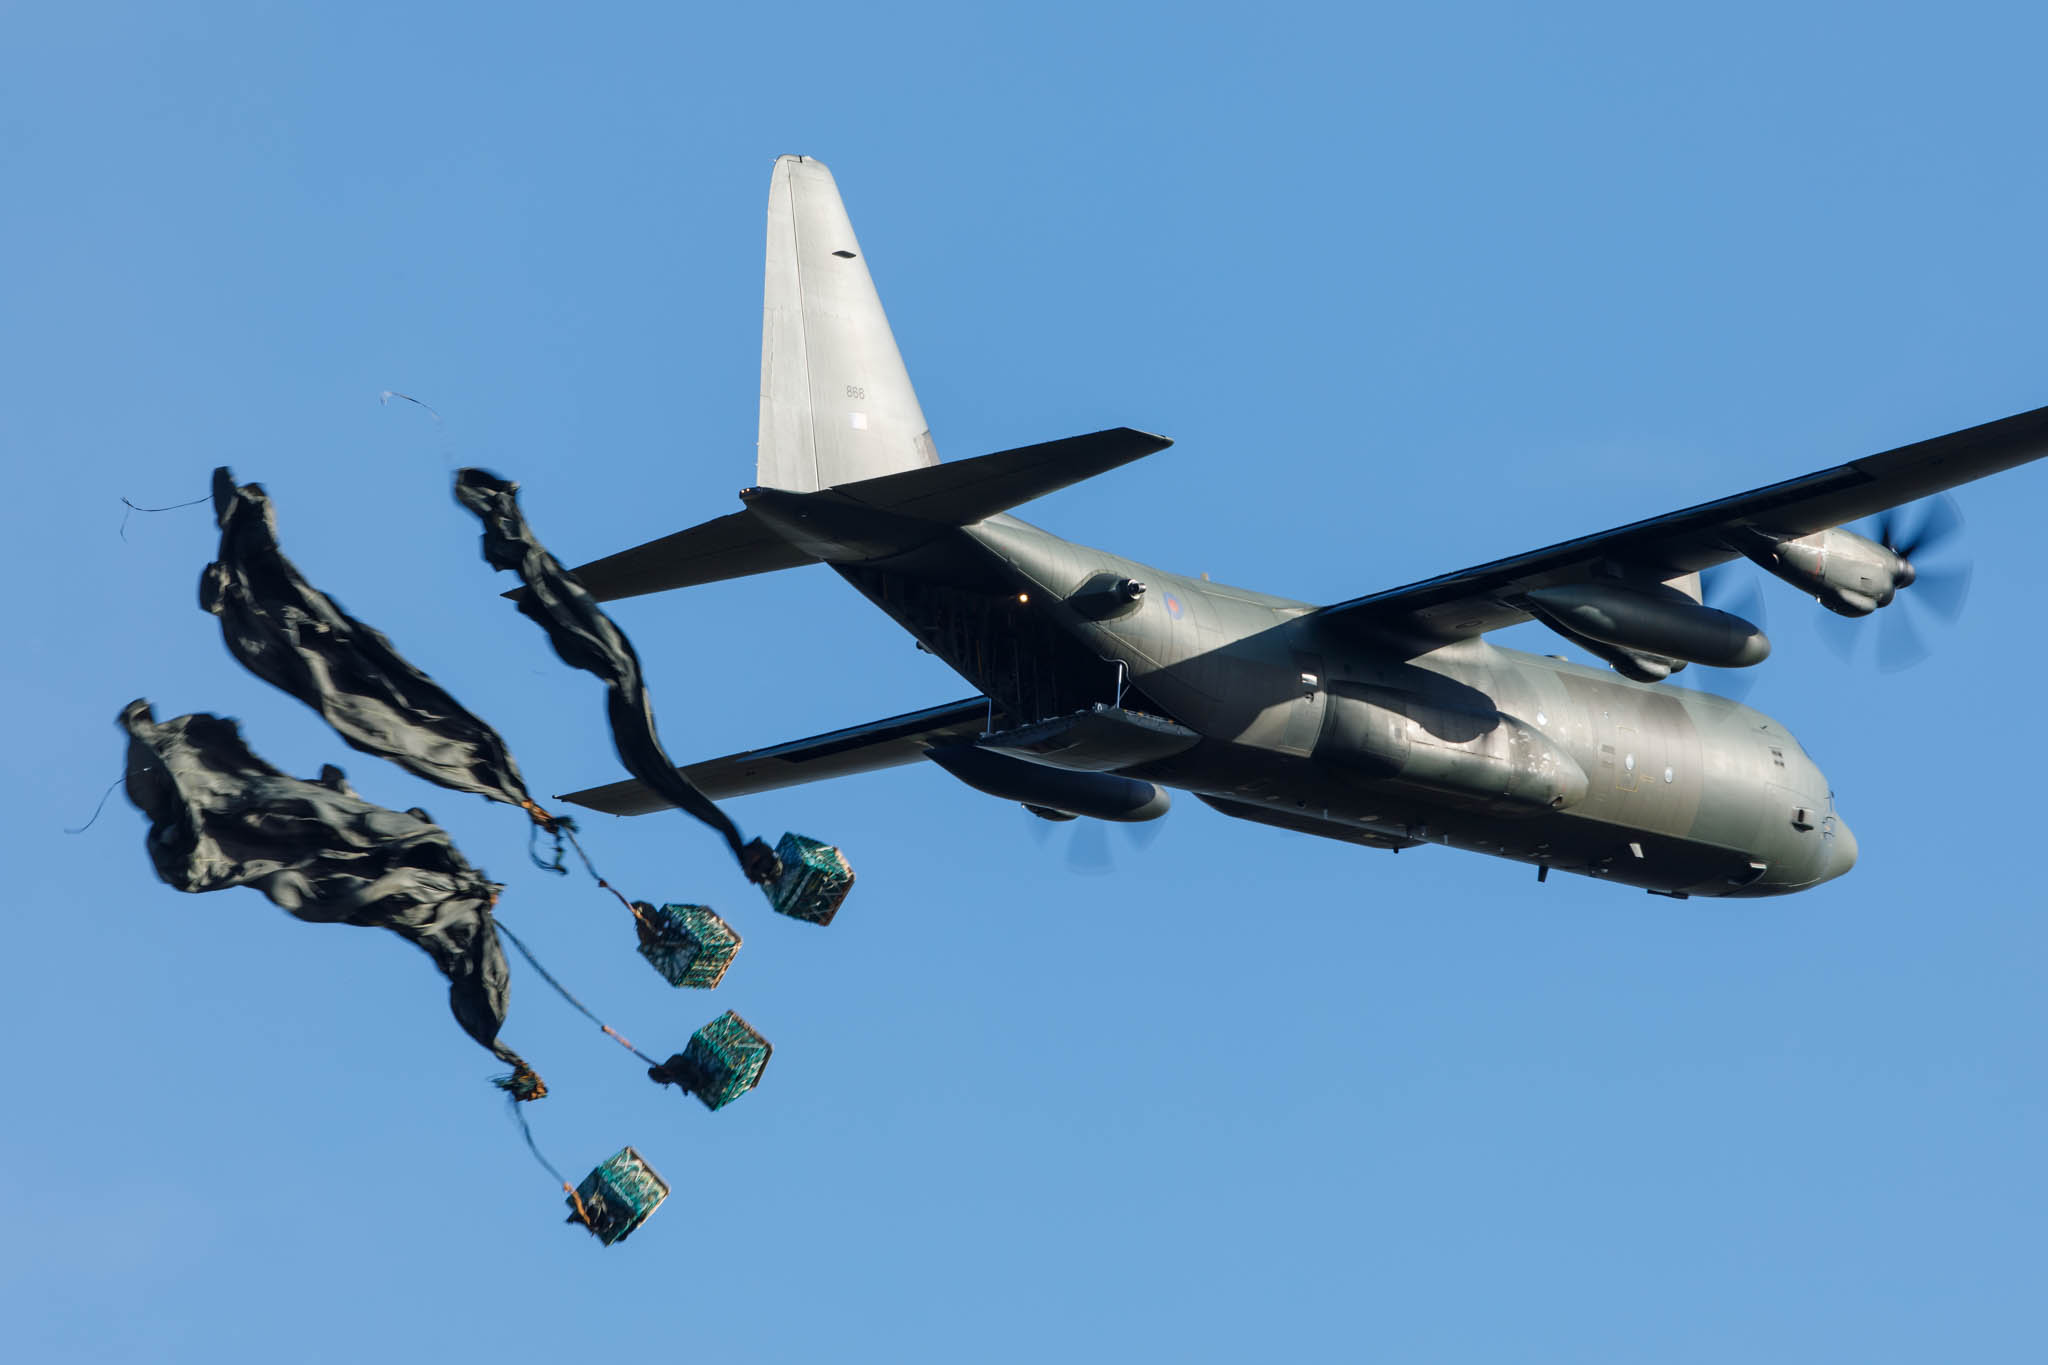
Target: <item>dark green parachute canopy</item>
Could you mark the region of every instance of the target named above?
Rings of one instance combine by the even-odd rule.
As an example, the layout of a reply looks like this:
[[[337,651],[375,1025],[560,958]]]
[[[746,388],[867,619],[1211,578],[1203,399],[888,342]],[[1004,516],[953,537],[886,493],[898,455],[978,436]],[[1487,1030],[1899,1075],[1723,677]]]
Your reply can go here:
[[[747,842],[724,812],[677,770],[660,743],[638,658],[629,640],[600,608],[588,591],[545,549],[529,527],[516,501],[517,485],[478,469],[464,468],[456,474],[456,498],[484,523],[483,554],[493,568],[517,571],[527,590],[519,596],[518,609],[541,626],[564,663],[598,676],[608,688],[608,713],[617,753],[628,772],[669,803],[697,817],[724,837],[750,881],[769,884],[781,873],[775,852],[760,840]]]
[[[299,920],[388,928],[423,949],[450,980],[449,1001],[457,1021],[479,1043],[538,1085],[525,1061],[497,1039],[508,1004],[508,974],[491,914],[500,887],[465,861],[446,833],[418,809],[400,813],[365,801],[350,790],[340,769],[327,765],[317,783],[287,776],[250,752],[233,721],[200,712],[157,723],[146,700],[124,707],[118,721],[130,736],[126,788],[129,799],[150,819],[147,849],[160,879],[180,891],[195,893],[235,886],[252,886]]]
[[[348,615],[336,602],[309,584],[280,550],[273,506],[260,484],[236,485],[227,467],[213,471],[213,498],[221,534],[218,560],[207,567],[200,584],[200,605],[220,618],[225,642],[233,656],[252,672],[316,709],[353,749],[391,760],[429,782],[521,807],[543,825],[552,821],[531,799],[507,744],[493,728],[472,714],[429,677],[400,655],[383,634]]]

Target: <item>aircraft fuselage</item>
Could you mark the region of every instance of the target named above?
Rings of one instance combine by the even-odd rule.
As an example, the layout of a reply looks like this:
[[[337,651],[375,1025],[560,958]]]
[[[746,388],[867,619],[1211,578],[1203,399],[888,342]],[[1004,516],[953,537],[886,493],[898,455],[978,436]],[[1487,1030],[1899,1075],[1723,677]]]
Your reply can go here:
[[[906,556],[834,567],[1001,708],[1003,725],[1022,727],[1096,709],[1114,736],[1068,734],[1029,756],[1042,763],[1124,774],[1190,792],[1228,815],[1352,842],[1394,849],[1429,842],[1679,895],[1760,896],[1794,892],[1842,874],[1855,862],[1855,839],[1835,813],[1828,781],[1778,721],[1720,696],[1627,681],[1603,671],[1468,639],[1452,643],[1392,639],[1318,624],[1312,604],[1188,578],[1064,540],[1009,516],[961,528]],[[1113,717],[1160,717],[1184,738],[1153,742]]]

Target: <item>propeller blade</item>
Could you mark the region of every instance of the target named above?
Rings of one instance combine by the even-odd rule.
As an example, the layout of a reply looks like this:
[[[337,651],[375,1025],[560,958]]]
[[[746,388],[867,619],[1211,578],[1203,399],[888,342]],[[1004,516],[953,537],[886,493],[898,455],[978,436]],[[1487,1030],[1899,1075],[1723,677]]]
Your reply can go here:
[[[1911,667],[1923,661],[1930,654],[1920,631],[1906,612],[1889,611],[1879,627],[1878,661],[1881,671],[1892,672]]]
[[[1728,589],[1722,599],[1708,604],[1719,610],[1744,619],[1761,630],[1765,628],[1766,604],[1760,585],[1751,577]]]
[[[1920,571],[1914,583],[1905,591],[1934,611],[1944,621],[1952,623],[1959,618],[1967,600],[1973,572],[1968,563],[1959,566]]]
[[[1031,814],[1029,820],[1033,842],[1044,848],[1053,839],[1054,825],[1067,824],[1065,858],[1069,870],[1087,875],[1100,875],[1114,870],[1115,860],[1105,821],[1062,814],[1050,816]],[[1150,847],[1158,838],[1162,820],[1119,824],[1120,831],[1133,849],[1141,851]]]
[[[1726,669],[1703,666],[1697,666],[1699,688],[1735,702],[1745,701],[1757,682],[1756,669]]]
[[[1916,532],[1906,544],[1894,547],[1897,553],[1910,560],[1918,553],[1937,548],[1960,532],[1963,526],[1963,518],[1958,505],[1953,497],[1946,493],[1926,501],[1926,511]]]
[[[1897,553],[1901,537],[1899,533],[1903,520],[1902,512],[1897,508],[1890,508],[1881,513],[1877,524],[1875,540]]]
[[[1764,631],[1766,622],[1766,601],[1757,577],[1738,562],[1716,566],[1702,574],[1702,604],[1738,617]],[[1696,665],[1698,687],[1736,702],[1744,700],[1756,685],[1756,669],[1727,669]]]
[[[1148,821],[1133,823],[1126,823],[1121,826],[1127,841],[1134,849],[1141,852],[1150,848],[1157,840],[1163,829],[1164,819],[1154,819]]]
[[[1822,608],[1818,612],[1815,623],[1816,630],[1823,642],[1836,657],[1846,662],[1850,660],[1863,633],[1863,622],[1869,618],[1848,618]]]
[[[1079,822],[1079,827],[1074,831],[1069,848],[1068,863],[1073,871],[1087,875],[1101,875],[1112,871],[1113,861],[1107,834],[1102,822],[1092,819]]]

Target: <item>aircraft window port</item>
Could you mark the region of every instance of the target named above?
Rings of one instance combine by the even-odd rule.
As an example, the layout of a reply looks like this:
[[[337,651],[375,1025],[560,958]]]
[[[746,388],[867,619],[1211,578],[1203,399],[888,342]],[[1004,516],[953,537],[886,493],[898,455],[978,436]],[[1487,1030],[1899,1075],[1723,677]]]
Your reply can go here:
[[[1806,808],[1796,808],[1793,813],[1791,823],[1794,828],[1801,831],[1811,831],[1814,827],[1810,810]]]

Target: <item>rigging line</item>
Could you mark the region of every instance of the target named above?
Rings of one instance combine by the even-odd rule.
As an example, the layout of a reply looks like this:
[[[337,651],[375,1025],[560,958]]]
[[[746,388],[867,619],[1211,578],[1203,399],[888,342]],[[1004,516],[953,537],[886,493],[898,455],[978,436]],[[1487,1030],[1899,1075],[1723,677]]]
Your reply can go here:
[[[568,875],[568,869],[563,866],[561,858],[561,834],[557,831],[553,862],[544,862],[535,851],[539,836],[545,832],[545,827],[537,824],[529,828],[528,852],[530,860],[537,868],[559,875]]]
[[[658,1067],[662,1064],[641,1051],[622,1035],[603,1022],[543,967],[519,937],[500,919],[495,919],[495,924],[539,975],[573,1007],[594,1023],[605,1033],[651,1066]]]
[[[516,1100],[511,1102],[511,1110],[521,1129],[527,1146],[541,1166],[552,1176],[569,1196],[576,1211],[576,1219],[588,1227],[592,1226],[589,1214],[576,1188],[566,1180],[538,1148],[523,1110]]]
[[[136,511],[152,513],[174,510],[213,501],[210,495],[184,502],[163,507],[145,507],[135,504],[124,496],[120,499],[128,510],[124,514],[118,529],[119,537],[125,542],[125,528],[130,513]]]
[[[522,1107],[517,1101],[512,1101],[510,1107],[513,1116],[521,1128],[527,1146],[541,1166],[558,1182],[568,1189],[568,1183],[563,1178],[561,1174],[538,1148]]]
[[[379,393],[380,406],[387,406],[392,398],[402,399],[423,409],[429,414],[437,431],[444,462],[452,472],[458,465],[454,451],[453,443],[442,415],[431,405],[409,394],[387,388]]]
[[[646,923],[641,909],[610,884],[598,871],[575,836],[575,827],[565,817],[557,821],[557,836],[567,840],[599,887],[608,891],[623,904],[639,923]]]
[[[68,835],[84,834],[97,821],[113,791],[130,777],[140,772],[150,771],[150,765],[124,774],[112,781],[103,793],[92,815],[84,825],[76,828],[67,828],[63,831]]]

